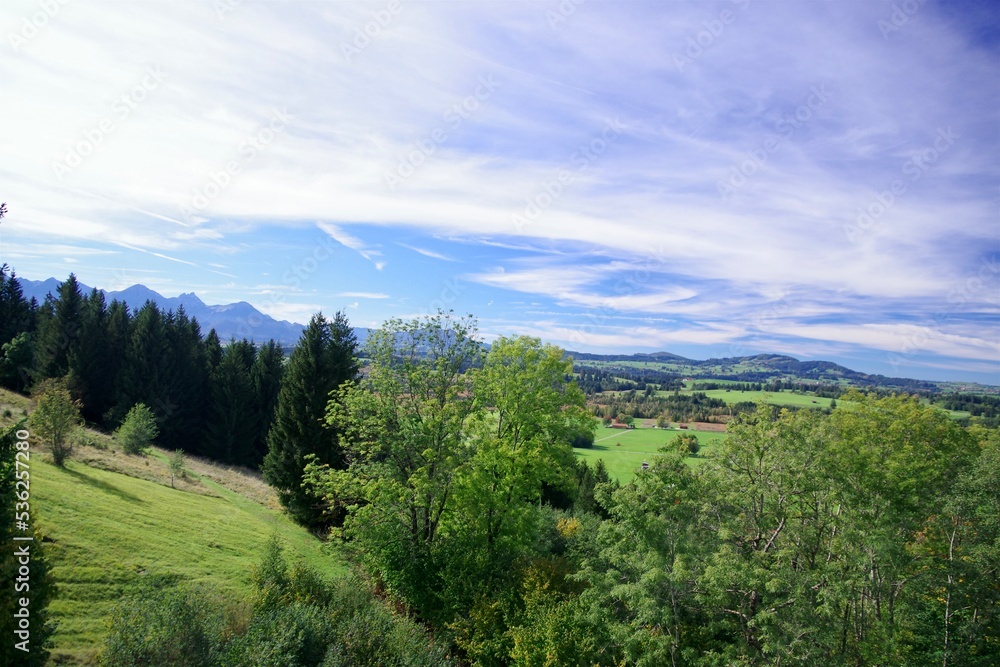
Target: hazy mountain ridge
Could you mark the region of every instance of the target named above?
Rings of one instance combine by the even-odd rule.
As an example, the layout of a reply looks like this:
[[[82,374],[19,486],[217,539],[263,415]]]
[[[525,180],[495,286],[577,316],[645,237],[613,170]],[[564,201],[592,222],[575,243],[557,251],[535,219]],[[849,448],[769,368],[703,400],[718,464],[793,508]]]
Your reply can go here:
[[[859,372],[833,362],[817,360],[802,361],[790,356],[772,353],[700,360],[692,359],[664,351],[628,354],[601,354],[566,351],[577,363],[600,362],[605,364],[647,362],[665,365],[664,371],[700,379],[718,379],[757,382],[788,376],[808,381],[831,382],[845,381],[856,386],[894,387],[907,390],[937,390],[939,383],[907,378],[896,378]],[[194,293],[183,293],[175,297],[166,297],[143,285],[136,284],[119,291],[100,290],[109,302],[116,299],[135,309],[141,308],[147,300],[156,303],[161,309],[177,311],[182,306],[188,316],[196,318],[205,334],[213,327],[223,342],[233,338],[248,338],[258,342],[274,339],[283,345],[287,354],[298,340],[305,325],[286,321],[279,321],[263,313],[246,301],[217,305],[207,305]],[[38,281],[17,277],[26,299],[36,298],[40,304],[49,293],[55,293],[61,281],[54,278]],[[368,337],[369,329],[354,328],[359,345],[363,346]],[[80,283],[81,293],[89,293],[93,288]]]
[[[183,293],[176,297],[166,297],[143,285],[135,284],[123,290],[110,292],[99,288],[109,303],[114,300],[122,301],[134,310],[140,308],[148,301],[155,302],[160,309],[176,311],[182,307],[188,316],[198,320],[203,334],[214,328],[223,342],[233,338],[248,338],[258,342],[274,339],[283,344],[292,345],[299,339],[304,325],[283,320],[279,321],[263,313],[245,301],[220,305],[206,305],[195,293]],[[35,298],[40,304],[49,293],[55,294],[61,281],[51,277],[41,282],[17,277],[26,299]],[[93,288],[80,283],[81,292],[88,295]]]
[[[854,386],[867,387],[887,387],[910,391],[917,390],[935,391],[940,388],[937,382],[862,373],[833,362],[817,360],[802,361],[790,356],[777,354],[767,354],[699,360],[690,359],[666,352],[607,355],[567,351],[578,363],[597,362],[610,366],[643,363],[661,364],[663,372],[705,380],[716,379],[749,382],[764,382],[785,377],[793,377],[799,380],[832,383],[845,381]]]

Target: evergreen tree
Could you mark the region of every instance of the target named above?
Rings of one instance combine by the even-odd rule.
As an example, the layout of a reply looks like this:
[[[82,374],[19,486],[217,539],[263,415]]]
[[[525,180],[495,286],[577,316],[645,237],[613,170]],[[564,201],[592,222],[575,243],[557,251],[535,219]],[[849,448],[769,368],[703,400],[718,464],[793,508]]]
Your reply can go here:
[[[213,327],[208,333],[205,338],[204,343],[205,355],[209,373],[211,373],[218,366],[222,359],[223,351],[220,340],[217,333]]]
[[[249,372],[245,366],[242,347],[231,344],[226,350],[220,363],[212,374],[210,406],[205,430],[204,451],[207,456],[230,464],[251,465],[254,458],[253,447],[257,429],[257,417],[254,407],[254,397]]]
[[[210,395],[210,373],[207,367],[205,347],[197,320],[188,317],[182,306],[176,313],[168,313],[165,319],[165,332],[167,343],[169,363],[165,369],[164,394],[161,410],[161,434],[158,441],[162,446],[171,449],[195,450],[202,437]]]
[[[113,428],[117,426],[119,420],[112,420],[117,397],[117,390],[126,360],[129,343],[131,338],[132,316],[125,302],[115,300],[109,305],[105,321],[106,325],[105,338],[107,346],[106,367],[107,375],[111,380],[105,390],[102,415],[105,426]]]
[[[301,486],[306,455],[316,455],[318,463],[338,468],[344,464],[336,431],[325,427],[323,423],[330,394],[343,383],[357,376],[356,348],[357,343],[344,314],[340,311],[331,323],[320,313],[313,317],[292,353],[281,383],[273,424],[268,435],[268,451],[263,467],[265,478],[277,491],[282,503],[296,520],[311,527],[317,527],[323,523],[321,503]]]
[[[84,418],[90,421],[98,421],[110,405],[114,377],[108,374],[107,357],[109,353],[107,345],[107,313],[104,295],[95,288],[83,301],[81,307],[78,343],[70,347],[68,353],[68,384],[80,401]]]
[[[28,331],[31,327],[31,310],[29,304],[25,299],[20,285],[13,270],[9,270],[8,264],[1,264],[0,269],[0,345],[6,344],[19,334]]]
[[[46,300],[46,305],[51,304],[49,312],[39,323],[39,334],[36,355],[39,373],[45,378],[64,377],[69,371],[69,356],[78,349],[80,343],[79,338],[82,322],[84,301],[74,274],[70,274],[69,278],[58,286],[56,297]]]
[[[164,392],[167,371],[169,348],[163,315],[155,303],[147,301],[134,317],[126,349],[125,362],[118,377],[115,405],[109,416],[111,425],[117,426],[132,406],[138,403],[144,403],[152,409],[159,419],[168,418],[175,408],[169,401]]]
[[[258,350],[251,372],[251,382],[253,389],[255,410],[258,421],[258,427],[254,445],[254,465],[259,465],[267,453],[267,434],[272,424],[283,372],[284,355],[280,345],[275,340],[271,340]]]

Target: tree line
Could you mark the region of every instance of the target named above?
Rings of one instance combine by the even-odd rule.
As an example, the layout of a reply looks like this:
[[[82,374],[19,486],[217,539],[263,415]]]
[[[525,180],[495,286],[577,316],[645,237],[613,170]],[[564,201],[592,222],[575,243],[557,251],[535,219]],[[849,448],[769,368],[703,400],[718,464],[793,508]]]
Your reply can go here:
[[[284,368],[282,348],[273,340],[258,345],[248,340],[231,340],[224,346],[213,329],[203,336],[197,320],[187,316],[183,309],[164,311],[151,301],[136,310],[117,300],[108,303],[98,289],[84,295],[72,273],[43,303],[25,300],[16,276],[3,265],[0,274],[0,385],[22,392],[43,385],[47,379],[63,379],[87,422],[110,431],[116,429],[135,406],[144,404],[155,416],[159,433],[156,443],[170,449],[178,449],[230,464],[257,466],[262,462]]]

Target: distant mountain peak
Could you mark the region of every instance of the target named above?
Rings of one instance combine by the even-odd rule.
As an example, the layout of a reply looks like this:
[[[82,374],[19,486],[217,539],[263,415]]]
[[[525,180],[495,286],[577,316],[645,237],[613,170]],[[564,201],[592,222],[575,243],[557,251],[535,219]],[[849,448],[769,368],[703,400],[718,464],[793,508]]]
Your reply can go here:
[[[193,292],[183,293],[176,297],[165,297],[143,284],[135,284],[118,291],[109,292],[99,288],[109,303],[115,299],[122,302],[132,309],[140,309],[150,300],[163,310],[178,311],[182,306],[186,314],[199,322],[203,333],[215,329],[221,340],[249,338],[259,342],[274,339],[281,343],[291,345],[298,341],[305,325],[284,321],[279,321],[263,313],[246,301],[220,305],[208,305]],[[61,281],[53,278],[42,281],[32,281],[18,276],[26,300],[35,297],[41,303],[50,292],[54,295]],[[79,288],[82,294],[88,294],[93,288],[80,283]]]

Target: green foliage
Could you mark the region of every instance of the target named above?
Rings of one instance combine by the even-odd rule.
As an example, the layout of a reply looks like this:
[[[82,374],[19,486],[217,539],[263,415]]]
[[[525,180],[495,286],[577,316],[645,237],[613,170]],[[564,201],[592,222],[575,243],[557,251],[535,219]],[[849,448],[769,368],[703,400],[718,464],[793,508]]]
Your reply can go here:
[[[173,487],[175,477],[183,477],[185,473],[184,469],[185,463],[184,453],[180,450],[176,450],[169,456],[168,465],[171,475],[171,486]]]
[[[33,365],[34,353],[34,347],[32,337],[28,332],[21,332],[0,347],[0,385],[21,392],[27,389],[30,379],[30,371]]]
[[[170,587],[158,588],[147,586],[128,596],[115,607],[108,622],[108,633],[99,660],[102,667],[160,667],[164,665],[175,667],[208,667],[217,664],[218,627],[222,623],[217,611],[210,606],[204,596],[192,591]]]
[[[259,565],[254,569],[252,607],[217,596],[205,589],[148,587],[118,604],[110,620],[110,630],[100,657],[102,666],[173,665],[272,667],[395,666],[404,667],[444,667],[451,663],[443,650],[435,645],[420,627],[406,619],[396,618],[361,581],[347,577],[331,584],[303,564],[286,563],[279,540],[272,538]]]
[[[328,427],[324,423],[330,393],[357,376],[356,340],[343,312],[337,314],[332,322],[319,315],[313,317],[292,354],[281,382],[272,426],[268,435],[268,451],[263,464],[264,478],[277,490],[280,500],[294,519],[310,527],[322,527],[331,521],[338,522],[342,518],[326,514],[319,499],[301,485],[308,455],[313,455],[320,464],[342,469],[346,464],[342,454],[339,435],[342,429],[336,425]]]
[[[37,406],[30,419],[33,433],[42,439],[49,447],[56,466],[63,466],[65,461],[72,453],[72,444],[71,435],[81,422],[79,406],[72,398],[63,380],[46,380],[35,386]]]
[[[42,534],[35,527],[34,512],[29,509],[31,501],[24,501],[19,494],[23,493],[24,466],[17,466],[15,461],[28,462],[30,472],[34,467],[26,441],[18,438],[17,433],[26,427],[22,422],[0,434],[0,505],[3,509],[3,519],[0,523],[0,544],[5,545],[0,555],[0,584],[4,593],[0,598],[0,633],[5,639],[0,645],[0,664],[40,667],[47,662],[54,625],[50,619],[49,604],[57,591]],[[23,630],[15,613],[20,613],[22,598],[27,600],[29,636],[17,636],[16,631]],[[21,569],[26,565],[15,552],[26,547],[29,554],[26,577]],[[20,530],[15,532],[15,518],[26,521],[31,527],[30,532]],[[33,537],[31,541],[13,541],[14,536]],[[15,646],[26,639],[26,652]],[[17,486],[18,481],[22,481],[22,487]]]
[[[220,362],[211,375],[211,399],[203,444],[204,450],[217,460],[236,465],[252,465],[256,463],[254,445],[258,432],[258,421],[261,416],[257,411],[250,372],[255,354],[254,346],[248,342],[239,343],[233,340],[226,349]]]
[[[668,447],[673,450],[680,452],[686,456],[696,456],[700,450],[700,444],[697,436],[689,433],[677,434]]]
[[[124,452],[128,454],[144,454],[157,436],[159,432],[155,417],[150,409],[141,402],[130,409],[121,425],[114,434],[116,439],[121,445]]]

